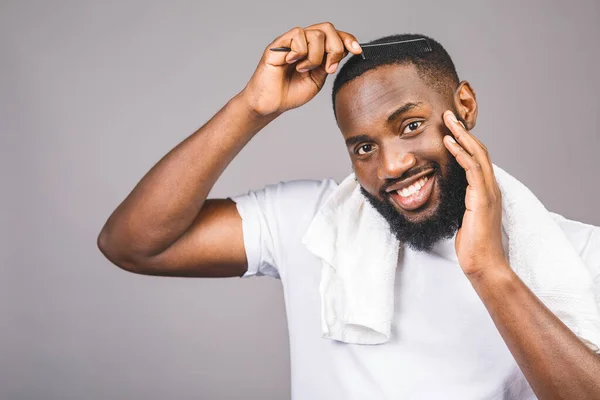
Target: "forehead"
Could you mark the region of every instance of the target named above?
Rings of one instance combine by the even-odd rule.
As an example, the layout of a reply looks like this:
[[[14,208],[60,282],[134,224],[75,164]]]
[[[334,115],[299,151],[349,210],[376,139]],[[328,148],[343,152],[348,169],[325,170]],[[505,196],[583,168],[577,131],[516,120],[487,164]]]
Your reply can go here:
[[[443,106],[442,96],[435,90],[426,84],[418,74],[416,68],[410,63],[409,65],[389,65],[381,66],[367,72],[344,85],[337,93],[335,106],[338,123],[342,133],[349,132],[364,126],[385,121],[388,115],[404,103],[422,103],[425,107],[432,109]]]

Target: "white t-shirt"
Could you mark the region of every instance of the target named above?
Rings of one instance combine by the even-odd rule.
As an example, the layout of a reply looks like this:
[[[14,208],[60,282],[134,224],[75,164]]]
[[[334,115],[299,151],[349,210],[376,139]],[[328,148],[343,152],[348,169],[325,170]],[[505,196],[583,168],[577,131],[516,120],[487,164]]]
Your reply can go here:
[[[454,238],[438,242],[430,253],[417,252],[406,247],[400,254],[395,281],[395,301],[392,337],[388,343],[377,345],[355,345],[322,338],[321,334],[319,285],[321,274],[321,261],[301,244],[301,239],[315,214],[338,184],[333,179],[289,181],[267,186],[263,189],[232,197],[242,218],[244,243],[248,262],[248,270],[244,277],[266,275],[282,279],[289,334],[291,365],[291,390],[293,399],[361,400],[368,399],[407,399],[483,400],[502,399],[527,400],[536,398],[481,301],[459,266],[454,247]],[[593,274],[598,288],[600,284],[600,228],[561,217],[560,225]]]

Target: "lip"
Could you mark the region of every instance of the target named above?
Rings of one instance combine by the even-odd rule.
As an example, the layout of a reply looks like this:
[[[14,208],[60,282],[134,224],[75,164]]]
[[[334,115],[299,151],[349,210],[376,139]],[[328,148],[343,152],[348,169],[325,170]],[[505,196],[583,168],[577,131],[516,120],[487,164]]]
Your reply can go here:
[[[408,187],[422,178],[426,176],[431,175],[436,171],[435,167],[434,169],[429,170],[410,178],[406,179],[403,181],[397,184],[393,185],[386,189],[386,192],[391,193],[405,188]]]
[[[437,174],[434,173],[427,181],[423,187],[416,193],[408,197],[402,197],[395,191],[391,192],[390,196],[395,203],[401,208],[405,210],[414,210],[424,205],[430,198],[432,193],[435,180],[436,180]]]

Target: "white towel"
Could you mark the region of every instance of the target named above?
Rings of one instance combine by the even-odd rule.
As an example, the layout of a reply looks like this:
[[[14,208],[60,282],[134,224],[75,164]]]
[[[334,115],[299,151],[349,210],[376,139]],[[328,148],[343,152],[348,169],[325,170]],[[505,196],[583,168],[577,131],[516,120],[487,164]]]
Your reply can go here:
[[[354,173],[342,181],[315,216],[302,240],[305,246],[322,260],[322,273],[320,285],[321,302],[321,316],[323,337],[349,343],[364,344],[377,344],[389,341],[394,310],[394,278],[401,244],[390,230],[387,222],[362,194]],[[498,166],[493,165],[495,176],[502,194],[502,227],[508,239],[508,260],[513,270],[543,303],[585,343],[596,352],[600,351],[600,306],[595,299],[592,279],[584,263],[550,213],[527,187]]]

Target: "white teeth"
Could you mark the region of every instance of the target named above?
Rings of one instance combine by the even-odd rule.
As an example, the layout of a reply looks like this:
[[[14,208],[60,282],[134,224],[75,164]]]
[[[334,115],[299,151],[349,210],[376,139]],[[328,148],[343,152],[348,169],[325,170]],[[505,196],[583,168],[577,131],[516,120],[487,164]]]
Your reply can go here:
[[[403,197],[407,197],[413,194],[421,189],[429,179],[428,177],[424,177],[419,180],[408,187],[401,190],[397,191],[398,194]]]

